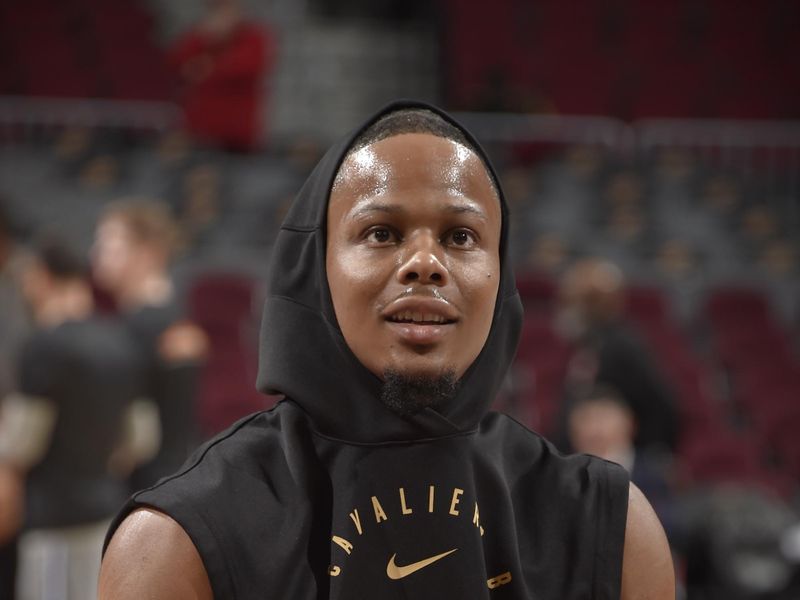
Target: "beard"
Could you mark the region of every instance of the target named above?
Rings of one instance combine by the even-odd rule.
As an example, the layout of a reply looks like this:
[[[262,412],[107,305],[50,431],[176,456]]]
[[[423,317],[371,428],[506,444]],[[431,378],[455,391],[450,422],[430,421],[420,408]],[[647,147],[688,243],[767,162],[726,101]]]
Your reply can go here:
[[[458,380],[454,370],[449,370],[437,375],[412,374],[404,373],[389,369],[384,374],[384,381],[380,398],[382,403],[395,413],[403,417],[415,414],[426,408],[437,410],[441,409],[448,401],[454,398],[458,390]]]

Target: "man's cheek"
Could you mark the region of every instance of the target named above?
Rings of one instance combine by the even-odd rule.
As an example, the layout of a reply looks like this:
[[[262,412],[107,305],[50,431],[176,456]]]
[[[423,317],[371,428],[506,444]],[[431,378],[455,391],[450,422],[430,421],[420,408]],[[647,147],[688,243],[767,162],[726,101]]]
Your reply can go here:
[[[497,294],[499,283],[499,271],[497,266],[488,261],[476,261],[464,267],[460,281],[460,291],[466,302],[473,308],[479,311],[488,310],[492,312],[494,301]],[[473,302],[479,305],[473,307]]]
[[[338,270],[343,280],[347,281],[349,285],[369,287],[374,286],[377,278],[381,276],[386,267],[385,262],[380,260],[380,257],[375,257],[375,252],[369,249],[357,248],[342,253],[337,263]],[[352,293],[357,290],[351,290]]]

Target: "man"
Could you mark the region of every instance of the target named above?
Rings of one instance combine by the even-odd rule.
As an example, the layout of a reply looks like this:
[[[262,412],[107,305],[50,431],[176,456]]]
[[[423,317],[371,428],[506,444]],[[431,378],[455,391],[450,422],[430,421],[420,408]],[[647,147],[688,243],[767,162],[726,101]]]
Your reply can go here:
[[[652,356],[625,322],[623,315],[625,286],[623,276],[619,268],[604,260],[590,258],[578,262],[566,273],[561,284],[558,322],[563,333],[575,342],[576,349],[567,373],[565,411],[562,415],[562,428],[571,402],[598,384],[611,386],[617,389],[630,407],[637,422],[635,447],[657,453],[667,454],[674,449],[677,442],[679,423],[677,407]]]
[[[191,446],[196,442],[196,431],[194,403],[199,366],[205,352],[205,336],[197,327],[186,321],[168,270],[177,242],[177,228],[166,207],[153,201],[120,201],[107,209],[98,225],[92,254],[93,274],[99,286],[110,293],[144,357],[146,368],[146,397],[155,404],[160,422],[160,444],[157,455],[132,474],[132,489],[140,489],[177,470],[187,457]]]
[[[521,307],[506,257],[508,217],[495,174],[475,140],[448,116],[427,105],[406,102],[390,105],[325,155],[291,207],[275,247],[263,323],[261,388],[286,395],[274,410],[247,418],[199,450],[179,475],[134,497],[112,527],[99,587],[102,598],[610,598],[673,598],[672,567],[663,533],[646,500],[629,484],[622,468],[591,457],[562,457],[545,441],[504,416],[486,413],[514,355],[521,322]]]
[[[567,427],[570,445],[576,452],[594,455],[614,462],[624,467],[629,473],[632,482],[644,492],[668,532],[674,520],[673,516],[674,510],[668,478],[667,467],[662,457],[635,448],[634,441],[637,424],[630,406],[615,388],[605,385],[598,385],[571,403],[567,417]]]
[[[22,347],[19,363],[18,391],[4,397],[0,419],[0,467],[7,473],[12,469],[24,483],[24,531],[20,539],[18,599],[30,600],[53,597],[89,599],[95,597],[94,584],[100,565],[100,546],[110,519],[128,493],[125,479],[112,473],[109,462],[122,439],[126,412],[139,391],[139,371],[134,343],[120,324],[94,316],[92,294],[83,261],[57,239],[42,240],[22,274],[23,291],[37,329]]]

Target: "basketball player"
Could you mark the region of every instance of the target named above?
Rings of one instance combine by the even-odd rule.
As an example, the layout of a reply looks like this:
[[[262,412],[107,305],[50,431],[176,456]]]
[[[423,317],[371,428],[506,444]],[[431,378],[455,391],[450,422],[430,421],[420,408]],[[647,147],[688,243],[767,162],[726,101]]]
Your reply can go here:
[[[123,320],[137,343],[146,365],[145,395],[154,404],[160,426],[160,441],[155,455],[131,474],[132,491],[149,486],[178,469],[197,442],[194,409],[196,383],[205,350],[205,336],[199,328],[186,319],[169,271],[170,264],[176,248],[177,227],[166,207],[154,201],[118,201],[107,208],[97,226],[92,254],[93,272],[96,282],[115,299]],[[150,435],[159,440],[158,432]]]
[[[486,412],[515,353],[521,322],[521,306],[506,257],[508,216],[496,176],[475,139],[443,112],[423,104],[404,102],[390,105],[325,155],[291,207],[276,243],[263,322],[260,387],[287,396],[273,410],[246,418],[198,450],[177,475],[131,498],[111,528],[99,585],[102,599],[470,598],[559,599],[674,598],[673,570],[665,536],[649,505],[620,466],[587,456],[562,456],[546,441],[505,416]]]
[[[118,321],[95,315],[88,270],[81,257],[57,237],[49,236],[37,242],[21,274],[23,292],[36,327],[22,347],[18,363],[18,389],[4,398],[0,407],[0,467],[12,468],[24,482],[24,527],[20,538],[17,599],[36,600],[50,597],[94,599],[103,537],[113,516],[129,491],[124,478],[109,467],[119,445],[127,442],[125,428],[128,410],[140,392],[141,366],[133,339]]]

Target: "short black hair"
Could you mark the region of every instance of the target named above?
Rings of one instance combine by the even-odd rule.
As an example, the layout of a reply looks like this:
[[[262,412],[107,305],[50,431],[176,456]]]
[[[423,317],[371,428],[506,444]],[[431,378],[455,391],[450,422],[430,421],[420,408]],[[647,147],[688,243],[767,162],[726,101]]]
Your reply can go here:
[[[408,133],[426,133],[454,141],[469,148],[479,154],[473,144],[467,138],[462,131],[433,111],[425,109],[401,109],[385,115],[376,121],[362,132],[355,140],[349,149],[348,154],[352,153],[368,145],[393,136]]]
[[[33,244],[32,251],[33,256],[50,275],[56,279],[65,281],[79,279],[88,279],[89,273],[88,261],[65,240],[61,236],[50,233],[46,233],[39,236]]]
[[[428,109],[408,108],[391,112],[381,117],[357,136],[345,155],[344,160],[357,151],[369,145],[393,136],[410,133],[425,133],[453,141],[469,149],[477,155],[483,163],[495,192],[499,198],[499,186],[492,171],[482,151],[460,129],[440,115]]]

